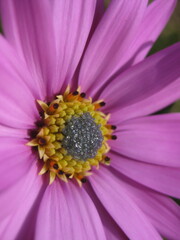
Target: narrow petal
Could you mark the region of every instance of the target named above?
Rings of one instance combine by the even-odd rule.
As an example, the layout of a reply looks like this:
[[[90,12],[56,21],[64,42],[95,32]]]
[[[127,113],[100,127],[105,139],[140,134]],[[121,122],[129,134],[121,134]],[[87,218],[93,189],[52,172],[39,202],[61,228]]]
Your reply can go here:
[[[55,45],[54,35],[53,28],[53,24],[50,5],[49,1],[45,0],[4,0],[0,0],[0,6],[2,19],[2,23],[6,37],[13,46],[15,46],[19,53],[25,60],[30,71],[33,77],[39,78],[39,84],[43,92],[46,92],[46,87],[48,90],[48,82],[53,80],[53,74],[55,71],[56,62]]]
[[[94,19],[93,22],[94,26],[92,27],[96,28],[105,11],[105,1],[103,0],[97,0],[96,2],[96,6]]]
[[[161,238],[148,219],[142,211],[136,204],[128,193],[121,185],[110,171],[103,167],[91,177],[90,176],[90,181],[95,192],[102,203],[109,213],[126,234],[131,240],[143,239],[144,240],[154,239],[160,240]]]
[[[129,45],[132,40],[132,36],[137,29],[140,22],[144,13],[148,1],[136,0],[127,1],[123,1],[113,0],[110,4],[99,24],[90,42],[86,52],[82,63],[81,68],[79,79],[79,85],[83,87],[83,91],[87,91],[92,96],[107,80],[116,70],[117,66],[123,57],[126,53],[126,49]],[[96,88],[92,86],[95,84]]]
[[[24,138],[28,138],[28,133],[26,129],[20,129],[12,128],[0,125],[0,137],[15,137],[23,139]]]
[[[117,124],[124,120],[139,116],[143,116],[147,114],[150,114],[170,104],[176,100],[180,97],[180,70],[179,66],[180,58],[180,42],[172,46],[153,55],[147,58],[147,59],[126,71],[122,74],[117,77],[109,83],[101,94],[100,98],[104,99],[108,103],[105,109],[106,111],[110,111],[112,114],[112,119],[116,125]]]
[[[166,167],[152,164],[144,163],[139,161],[133,160],[113,152],[112,151],[109,155],[111,158],[111,166],[115,169],[121,173],[122,173],[132,179],[150,188],[165,194],[178,198],[180,198],[180,190],[177,186],[179,185],[180,181],[180,168],[178,168]]]
[[[62,184],[58,181],[56,181],[46,189],[46,191],[42,200],[38,214],[36,229],[35,239],[37,240],[42,239],[47,240],[51,239],[58,240],[60,239],[65,240],[70,239],[77,240],[92,239],[96,240],[102,239],[102,240],[106,239],[100,219],[98,214],[91,200],[87,194],[84,190],[75,185],[70,183],[66,184]]]
[[[133,200],[147,216],[153,225],[162,236],[167,238],[168,239],[176,240],[180,239],[180,233],[179,229],[180,223],[180,208],[174,201],[167,197],[163,195],[157,193],[149,189],[144,187],[141,185],[129,180],[129,179],[119,175],[119,178],[115,180],[118,181],[121,186],[126,190]],[[118,176],[115,172],[113,173],[117,176]]]
[[[130,60],[128,61],[134,64],[135,64],[140,61],[144,59],[144,58],[155,42],[160,34],[167,23],[175,8],[177,1],[178,0],[170,0],[166,1],[162,0],[156,0],[151,3],[148,7],[142,21],[136,34],[134,38],[134,41],[127,52],[127,57],[129,53]]]
[[[58,55],[58,65],[59,73],[57,82],[53,86],[53,91],[56,92],[61,87],[64,82],[65,88],[68,84],[72,85],[73,83],[71,82],[73,74],[74,74],[83,52],[85,47],[86,43],[92,24],[96,6],[96,0],[87,1],[77,0],[68,0],[64,1],[54,0],[53,3],[53,8],[54,26],[56,43],[56,47]]]
[[[113,219],[109,213],[106,210],[100,201],[97,197],[92,188],[90,185],[91,184],[87,184],[86,183],[85,188],[93,202],[94,203],[102,221],[103,225],[107,240],[128,240],[127,236],[124,233]]]
[[[13,137],[1,137],[0,140],[1,140],[0,149],[0,157],[1,155],[0,162],[1,166],[0,170],[1,182],[0,187],[0,191],[2,191],[13,185],[13,184],[17,182],[23,177],[27,174],[28,170],[33,162],[35,161],[35,156],[32,156],[31,150],[29,147],[25,146],[26,141],[19,138]]]
[[[34,194],[37,196],[38,190],[39,189],[40,189],[42,185],[42,180],[41,182],[42,177],[38,176],[38,170],[37,165],[35,159],[28,157],[29,161],[31,162],[31,166],[29,166],[29,168],[26,172],[26,174],[17,181],[17,180],[10,186],[6,189],[0,191],[1,196],[0,200],[1,210],[0,218],[0,222],[4,219],[9,216],[13,216],[10,214],[15,213],[15,212],[22,204],[25,200],[29,193]],[[6,238],[2,238],[1,236],[1,239],[8,239]]]
[[[39,206],[41,198],[43,194],[44,189],[42,180],[42,176],[38,176],[36,172],[37,171],[34,171],[34,175],[32,171],[30,176],[29,174],[29,182],[26,182],[27,186],[27,190],[23,191],[23,197],[21,201],[17,207],[12,211],[11,210],[10,216],[6,222],[5,226],[3,231],[0,231],[0,238],[3,239],[23,239],[30,240],[34,239],[34,231],[35,227],[37,210]],[[20,191],[24,190],[21,188],[16,188],[16,195],[18,195]],[[22,184],[27,179],[23,178],[22,179]],[[13,200],[15,196],[12,196],[11,199],[13,198]],[[6,198],[6,202],[7,204],[7,200]]]
[[[1,104],[0,113],[0,124],[5,125],[10,127],[14,127],[24,129],[32,128],[34,126],[34,122],[38,116],[38,112],[36,106],[36,98],[40,97],[40,94],[36,91],[36,87],[32,84],[30,75],[22,61],[19,60],[16,56],[17,54],[13,51],[9,45],[3,37],[0,37],[0,70],[1,76],[0,87],[1,91],[0,100]]]
[[[112,149],[127,157],[141,161],[164,166],[175,167],[180,167],[180,147],[180,114],[164,114],[162,115],[156,115],[148,117],[144,117],[127,121],[120,125],[117,133],[118,139],[113,142]]]

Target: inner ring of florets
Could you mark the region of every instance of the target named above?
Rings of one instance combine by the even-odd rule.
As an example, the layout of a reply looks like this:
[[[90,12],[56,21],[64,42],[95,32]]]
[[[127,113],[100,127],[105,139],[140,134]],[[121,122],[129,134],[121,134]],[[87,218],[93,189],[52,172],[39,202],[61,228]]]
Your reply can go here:
[[[93,103],[91,98],[87,99],[85,93],[80,93],[79,89],[72,93],[68,87],[64,94],[56,96],[56,99],[47,104],[44,102],[37,100],[43,111],[41,115],[41,126],[38,127],[36,137],[30,141],[27,145],[36,147],[39,153],[39,157],[44,164],[39,174],[42,174],[49,172],[51,184],[55,179],[57,177],[66,182],[70,179],[75,178],[78,182],[80,184],[85,181],[85,177],[91,174],[92,167],[94,166],[98,168],[99,164],[104,164],[109,165],[110,159],[107,155],[109,149],[108,140],[112,139],[116,140],[116,136],[112,134],[116,127],[109,124],[108,125],[109,115],[105,114],[99,109],[106,104],[101,100]]]
[[[103,140],[103,136],[101,131],[100,129],[100,125],[97,125],[92,117],[89,112],[87,112],[78,117],[72,117],[70,121],[66,124],[65,128],[62,131],[64,138],[62,141],[63,146],[71,156],[77,159],[85,161],[90,158],[94,158],[96,155],[98,150],[102,145]]]

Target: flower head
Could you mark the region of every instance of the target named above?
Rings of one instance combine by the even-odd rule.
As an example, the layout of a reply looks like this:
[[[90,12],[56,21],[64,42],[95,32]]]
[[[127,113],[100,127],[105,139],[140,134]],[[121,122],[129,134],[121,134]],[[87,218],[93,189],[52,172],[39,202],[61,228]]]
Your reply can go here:
[[[159,240],[163,237],[179,240],[180,208],[167,196],[180,197],[180,191],[177,186],[180,181],[180,151],[179,147],[180,119],[179,114],[159,115],[148,116],[180,98],[180,43],[176,44],[143,60],[169,18],[176,4],[175,0],[157,0],[147,6],[147,0],[138,0],[126,1],[112,0],[107,9],[103,10],[103,1],[99,0],[51,0],[0,0],[0,8],[4,33],[5,37],[0,36],[0,69],[1,77],[0,86],[1,92],[0,123],[1,199],[1,222],[0,239],[42,239],[46,240],[53,239],[101,239]]]

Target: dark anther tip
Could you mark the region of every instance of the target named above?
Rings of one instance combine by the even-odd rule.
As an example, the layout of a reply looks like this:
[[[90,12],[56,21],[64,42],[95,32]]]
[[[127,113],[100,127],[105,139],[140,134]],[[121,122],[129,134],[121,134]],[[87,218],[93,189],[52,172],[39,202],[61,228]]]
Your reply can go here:
[[[58,169],[59,168],[58,164],[55,163],[53,166],[54,169]]]
[[[42,120],[38,120],[40,121],[36,121],[36,123],[35,123],[37,127],[43,127],[44,125],[44,121]]]
[[[71,175],[72,174],[66,174],[66,176],[68,179]]]
[[[84,92],[79,95],[83,98],[87,97],[86,96],[86,92],[85,94]]]
[[[63,175],[65,173],[61,170],[59,170],[58,173],[59,175]]]
[[[58,103],[54,103],[53,106],[54,109],[56,109],[60,106],[59,105]]]
[[[38,143],[43,146],[44,144],[45,146],[47,142],[46,139],[40,137],[38,140]]]
[[[40,118],[41,117],[45,116],[44,115],[44,112],[43,111],[39,111]]]
[[[79,92],[77,91],[75,91],[71,94],[75,96],[79,94]]]
[[[114,140],[118,139],[117,138],[117,136],[116,135],[112,135],[111,139],[112,138]]]
[[[86,183],[87,181],[87,179],[86,178],[82,178],[81,181],[82,183]]]
[[[112,124],[111,129],[115,130],[117,128],[114,124],[113,126]]]
[[[101,102],[99,103],[101,107],[105,106],[107,104],[105,102]]]
[[[104,160],[108,162],[109,160],[110,162],[110,158],[106,156]]]
[[[29,131],[28,129],[28,134],[30,138],[35,138],[37,136],[38,132],[36,129],[30,129]]]

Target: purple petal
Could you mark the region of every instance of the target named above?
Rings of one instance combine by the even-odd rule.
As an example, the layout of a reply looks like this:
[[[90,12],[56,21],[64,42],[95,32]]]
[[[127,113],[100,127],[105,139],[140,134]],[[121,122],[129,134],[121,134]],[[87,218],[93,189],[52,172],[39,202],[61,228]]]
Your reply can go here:
[[[0,100],[1,104],[0,113],[0,124],[2,124],[10,127],[21,128],[26,129],[34,127],[34,122],[38,116],[38,112],[36,106],[35,100],[41,96],[36,90],[36,86],[33,86],[29,73],[25,70],[23,62],[19,61],[14,52],[5,40],[0,36],[0,70],[1,76],[0,87],[1,91]]]
[[[27,174],[28,170],[33,162],[34,162],[36,157],[32,156],[31,149],[30,147],[25,146],[26,141],[19,138],[13,137],[1,137],[0,152],[0,157],[1,155],[0,162],[1,166],[0,170],[1,182],[0,187],[0,191],[2,191],[6,189],[11,186],[18,181]]]
[[[174,201],[169,198],[147,189],[148,188],[144,188],[140,185],[136,184],[134,184],[126,179],[123,181],[120,179],[115,180],[120,182],[118,183],[126,190],[133,200],[147,216],[153,225],[161,235],[167,238],[167,239],[178,240],[180,239],[180,233],[179,229],[180,223],[180,208]]]
[[[102,203],[109,213],[126,234],[131,240],[138,240],[140,239],[147,240],[151,239],[156,240],[161,240],[161,238],[152,225],[149,220],[132,199],[128,193],[121,185],[110,171],[103,167],[91,177],[90,176],[90,181],[95,192]]]
[[[92,96],[105,82],[119,67],[120,62],[126,54],[126,50],[132,40],[132,37],[137,29],[140,22],[144,13],[147,2],[146,0],[142,0],[120,1],[116,0],[111,2],[99,24],[90,42],[84,57],[81,67],[80,75],[79,80],[79,85],[83,87],[83,91],[87,91]],[[95,84],[96,87],[92,86]]]
[[[35,221],[37,210],[38,205],[39,207],[39,200],[40,202],[39,194],[41,198],[43,188],[42,185],[42,176],[38,176],[36,172],[36,171],[32,171],[30,169],[30,173],[29,174],[27,170],[28,179],[26,181],[26,177],[22,178],[21,181],[21,185],[23,185],[25,180],[26,188],[23,188],[15,184],[16,191],[14,195],[11,196],[11,198],[7,198],[6,201],[6,205],[11,205],[12,202],[14,202],[14,197],[16,201],[17,196],[15,196],[21,194],[21,200],[15,209],[11,210],[10,214],[7,219],[4,225],[4,231],[3,228],[0,232],[0,238],[3,239],[21,239],[32,240],[33,238]],[[36,168],[35,164],[33,164],[33,169],[35,166],[35,170]]]
[[[127,158],[116,153],[111,152],[109,155],[111,158],[111,166],[115,169],[121,173],[122,173],[132,179],[146,186],[155,190],[174,197],[180,198],[180,189],[177,187],[180,183],[180,168],[167,167],[145,163]]]
[[[16,212],[17,210],[27,198],[28,195],[29,197],[29,193],[34,194],[37,196],[38,192],[42,185],[42,177],[38,175],[38,171],[36,161],[34,156],[32,156],[28,158],[29,162],[29,166],[27,162],[26,161],[26,165],[30,167],[29,168],[26,172],[27,173],[18,180],[15,180],[9,187],[1,191],[1,195],[0,202],[1,208],[0,221],[1,221],[10,215]],[[16,158],[12,160],[19,160]],[[3,181],[5,173],[1,178],[3,177]],[[14,169],[14,174],[16,174],[15,170]],[[0,239],[4,239],[6,238],[2,238]]]
[[[58,55],[58,69],[59,73],[57,82],[54,83],[53,87],[53,91],[56,92],[62,86],[63,82],[66,88],[69,83],[72,87],[72,79],[85,47],[86,42],[90,31],[93,20],[96,4],[96,0],[87,1],[77,0],[67,0],[65,1],[53,0],[53,6],[54,28],[55,32],[56,48]]]
[[[15,137],[23,139],[24,138],[28,138],[28,133],[26,129],[20,129],[12,128],[0,125],[0,137]]]
[[[172,167],[180,167],[180,136],[180,114],[164,114],[162,115],[157,115],[148,117],[144,117],[130,120],[121,124],[118,128],[117,134],[118,138],[112,145],[112,150],[114,150],[121,154],[133,159],[154,164]]]
[[[107,240],[109,239],[112,240],[129,240],[117,224],[106,210],[95,194],[92,188],[89,184],[86,184],[85,186],[86,190],[94,203],[99,214],[101,218],[102,224],[103,222],[104,229],[106,236]]]
[[[55,45],[53,27],[52,14],[49,1],[45,0],[22,0],[24,1],[18,0],[13,1],[11,0],[1,0],[0,5],[3,27],[5,34],[6,38],[16,47],[20,55],[24,58],[31,73],[33,77],[39,78],[39,85],[41,85],[42,91],[45,92],[47,87],[49,93],[49,82],[53,81],[53,75],[55,71],[56,62]]]
[[[91,200],[86,192],[82,189],[72,183],[65,184],[58,181],[55,181],[52,185],[47,188],[41,203],[40,208],[38,214],[36,229],[35,239],[39,240],[40,239],[48,240],[51,239],[57,240],[61,239],[64,240],[71,239],[76,240],[80,240],[89,239],[87,240],[95,239],[99,240],[100,239],[104,240],[106,239],[102,225],[98,214]]]
[[[117,77],[109,83],[101,94],[100,98],[104,99],[108,103],[106,109],[104,110],[112,112],[112,120],[117,124],[124,120],[143,115],[150,114],[170,104],[176,100],[180,97],[180,70],[179,66],[180,58],[180,42],[151,56],[147,58],[147,59],[126,71],[122,74]]]
[[[92,27],[96,28],[103,15],[105,11],[105,5],[104,0],[97,0],[96,2],[96,6],[94,19],[93,22],[94,26]]]
[[[137,32],[135,38],[134,36],[134,41],[130,47],[129,46],[129,50],[127,53],[131,59],[130,61],[133,61],[133,65],[134,64],[144,59],[144,58],[155,42],[163,29],[167,23],[175,8],[177,1],[175,0],[170,0],[166,1],[162,0],[156,0],[151,3],[148,7],[144,17],[138,31]],[[133,60],[132,58],[133,55]]]

